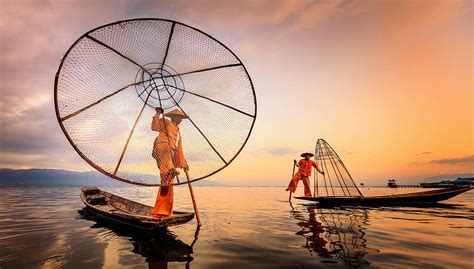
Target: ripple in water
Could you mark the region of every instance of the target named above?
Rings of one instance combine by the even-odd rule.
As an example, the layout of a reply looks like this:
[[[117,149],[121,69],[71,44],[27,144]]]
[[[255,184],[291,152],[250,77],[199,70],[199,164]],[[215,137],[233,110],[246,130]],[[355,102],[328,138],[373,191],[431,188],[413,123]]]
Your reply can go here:
[[[80,188],[51,188],[28,187],[24,188],[1,188],[0,205],[0,268],[151,268],[255,268],[323,268],[399,267],[406,268],[473,268],[474,191],[469,192],[443,203],[428,207],[383,207],[375,208],[353,207],[323,208],[294,201],[291,205],[286,201],[287,193],[282,188],[266,187],[196,187],[195,192],[204,226],[197,230],[195,219],[190,223],[153,234],[142,233],[132,228],[114,225],[100,220],[84,211],[79,196]],[[157,188],[104,188],[113,193],[143,203],[153,205]],[[176,192],[176,210],[193,211],[187,187],[177,187]],[[398,191],[387,189],[364,189],[372,195]]]

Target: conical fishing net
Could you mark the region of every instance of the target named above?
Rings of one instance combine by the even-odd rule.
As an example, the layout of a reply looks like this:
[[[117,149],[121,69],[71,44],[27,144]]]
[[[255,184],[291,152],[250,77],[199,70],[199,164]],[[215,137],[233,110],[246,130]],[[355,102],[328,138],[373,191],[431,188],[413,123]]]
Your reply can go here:
[[[82,158],[99,171],[115,179],[139,185],[160,185],[164,176],[173,178],[174,184],[186,183],[185,167],[192,182],[207,177],[229,165],[242,149],[249,137],[256,118],[256,98],[251,80],[243,64],[234,53],[214,38],[194,28],[177,22],[157,19],[138,19],[113,23],[94,29],[80,37],[66,53],[57,72],[55,84],[55,103],[58,120],[67,138]],[[165,112],[158,113],[155,107],[161,107]]]
[[[325,174],[323,175],[315,172],[315,196],[363,196],[357,187],[348,170],[334,149],[323,139],[318,139],[315,149],[315,161],[319,167]]]

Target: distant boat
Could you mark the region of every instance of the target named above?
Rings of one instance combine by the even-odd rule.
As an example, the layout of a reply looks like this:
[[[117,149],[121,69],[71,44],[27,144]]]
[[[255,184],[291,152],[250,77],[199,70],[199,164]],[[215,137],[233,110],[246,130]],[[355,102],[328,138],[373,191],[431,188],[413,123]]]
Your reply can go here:
[[[392,180],[388,180],[387,187],[392,188],[397,188],[397,184],[395,179],[390,179]]]
[[[194,218],[194,213],[174,211],[172,215],[161,218],[153,217],[150,215],[152,207],[103,191],[97,188],[82,188],[81,193],[81,199],[88,209],[100,217],[113,221],[143,229],[152,230],[170,226],[180,225],[190,221]]]
[[[388,180],[387,187],[390,188],[419,188],[422,187],[418,184],[414,185],[406,184],[397,184],[397,183],[395,179],[390,179],[392,180]]]

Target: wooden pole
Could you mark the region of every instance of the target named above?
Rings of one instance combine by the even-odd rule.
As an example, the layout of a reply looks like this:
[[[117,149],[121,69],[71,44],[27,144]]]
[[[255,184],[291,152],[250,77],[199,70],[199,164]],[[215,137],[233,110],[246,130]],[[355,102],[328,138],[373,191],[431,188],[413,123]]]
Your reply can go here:
[[[313,192],[313,197],[316,197],[316,192],[317,178],[317,174],[318,172],[314,167],[313,172],[314,170],[313,180],[314,178],[313,189],[314,189]]]
[[[293,164],[294,162],[293,168],[291,180],[292,181],[294,176],[296,163],[296,160],[294,160]],[[291,204],[291,201],[292,193],[290,189],[289,197],[289,201]]]
[[[198,210],[194,195],[193,189],[190,180],[189,173],[186,169],[185,171],[190,192],[193,205],[197,221],[199,227],[200,226],[201,226],[200,216]]]

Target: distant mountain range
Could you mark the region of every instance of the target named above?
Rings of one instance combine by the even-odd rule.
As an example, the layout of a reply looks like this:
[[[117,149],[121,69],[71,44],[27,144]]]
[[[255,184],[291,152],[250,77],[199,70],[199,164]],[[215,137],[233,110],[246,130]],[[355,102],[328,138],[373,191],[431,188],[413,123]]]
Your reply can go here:
[[[24,169],[20,170],[10,169],[0,169],[0,186],[132,186],[130,185],[110,178],[96,171],[81,172],[55,169]],[[224,184],[205,180],[201,180],[193,183],[193,186],[225,186]]]
[[[463,178],[467,178],[474,177],[474,173],[464,173],[460,174],[455,174],[443,175],[433,176],[425,179],[420,182],[438,182],[444,180],[455,180],[460,177]]]
[[[21,170],[9,169],[0,169],[0,186],[132,186],[130,185],[110,178],[96,171],[80,172],[67,170],[53,169],[25,169]],[[474,177],[474,173],[465,173],[461,174],[453,174],[433,176],[421,180],[405,182],[401,179],[399,183],[406,184],[414,184],[424,182],[437,182],[443,180],[454,180],[460,177]],[[228,186],[222,183],[205,180],[201,180],[193,183],[193,186]]]

